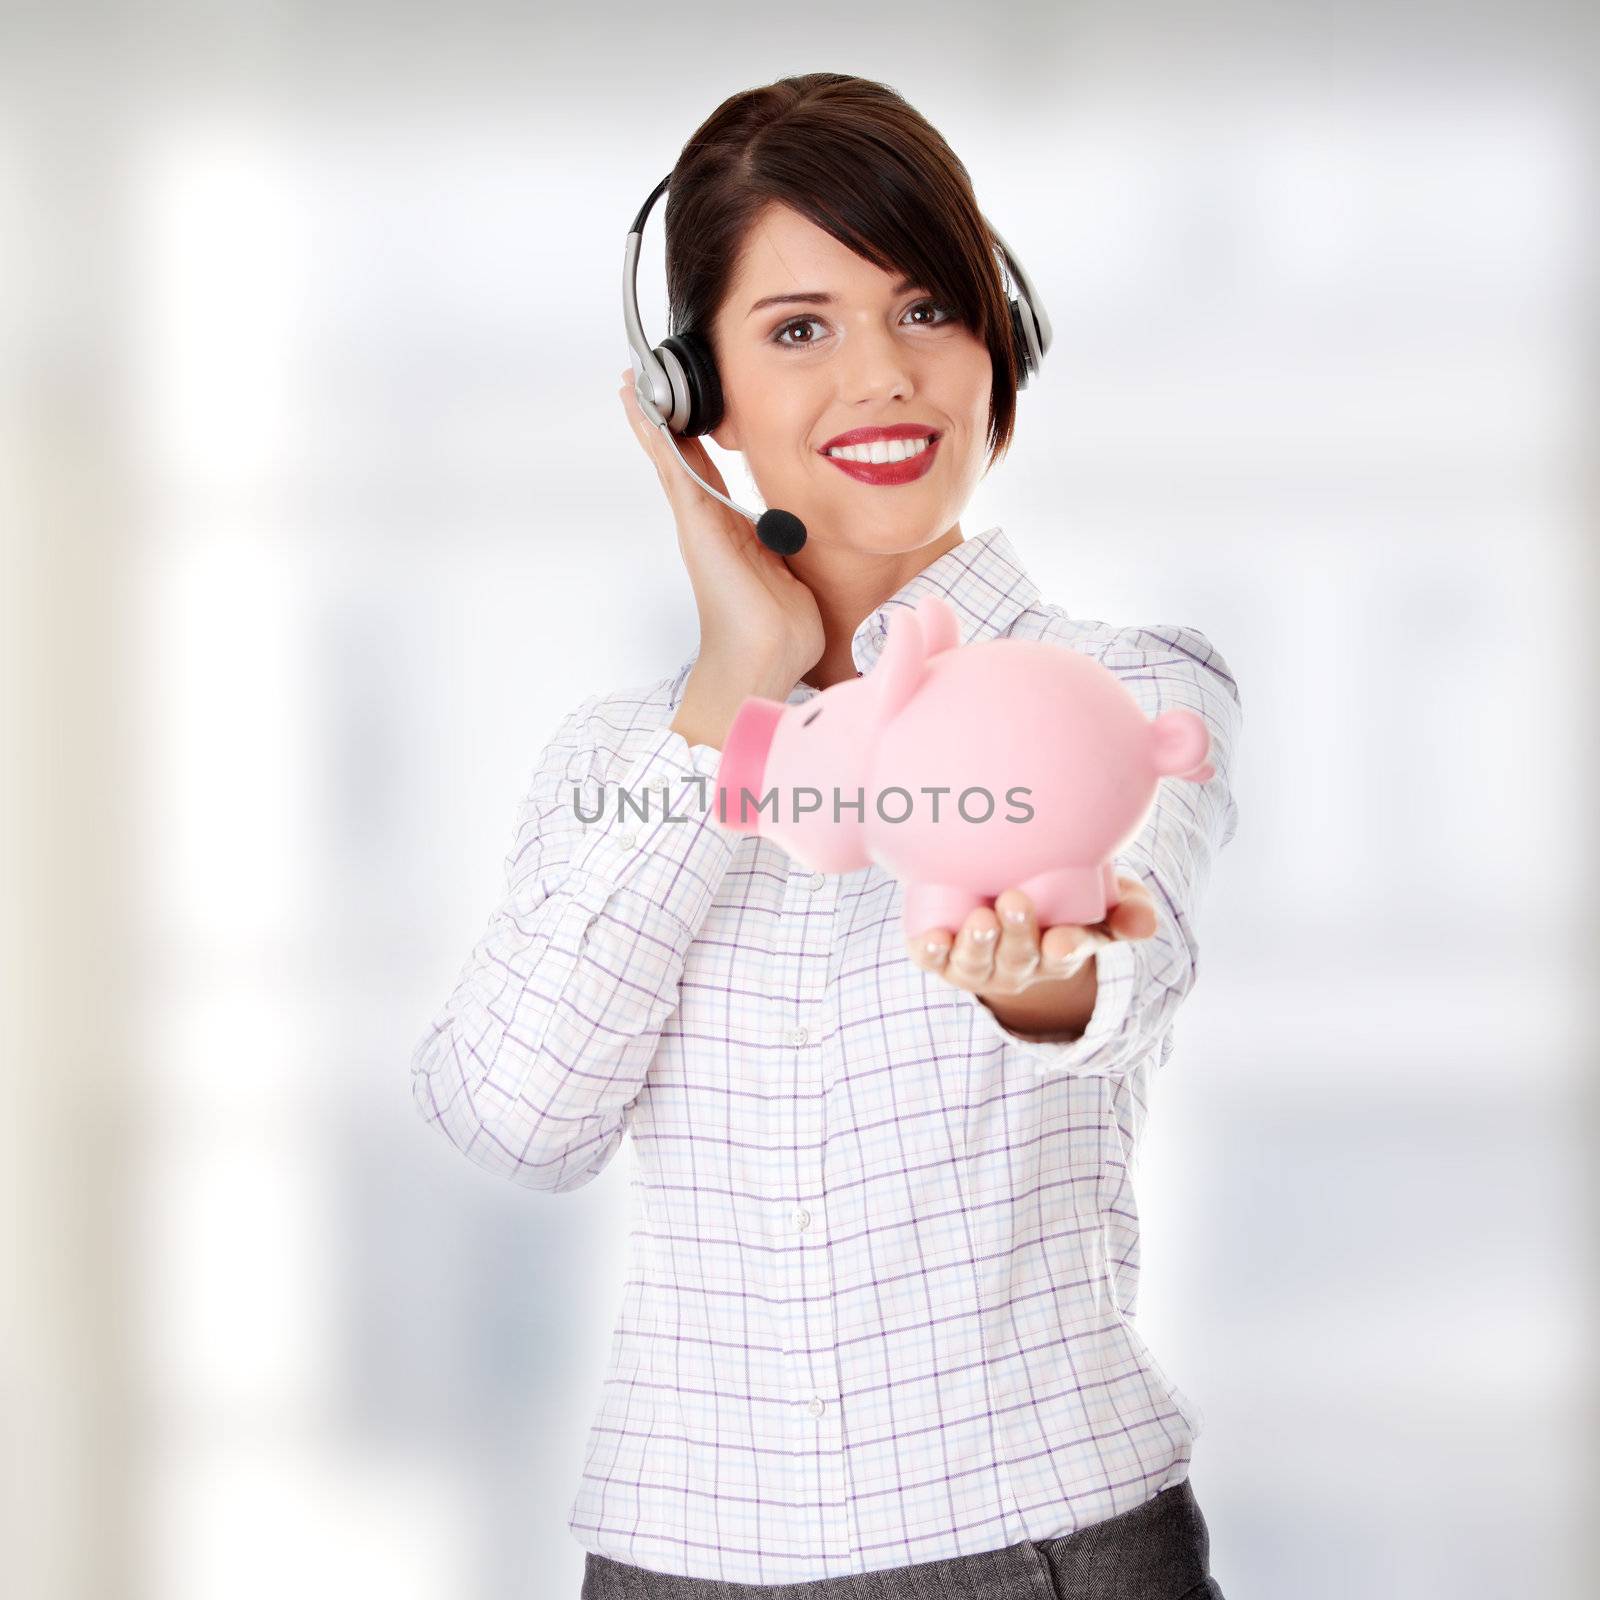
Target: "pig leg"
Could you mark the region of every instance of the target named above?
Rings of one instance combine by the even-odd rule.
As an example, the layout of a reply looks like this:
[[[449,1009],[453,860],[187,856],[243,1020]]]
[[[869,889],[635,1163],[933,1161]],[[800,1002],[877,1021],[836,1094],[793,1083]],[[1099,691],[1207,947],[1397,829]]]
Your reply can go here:
[[[970,890],[956,886],[932,884],[907,884],[904,889],[903,928],[908,940],[917,938],[930,929],[943,928],[957,934],[970,912],[989,901]]]
[[[1103,920],[1115,895],[1108,895],[1106,874],[1113,869],[1105,866],[1059,868],[1021,881],[1017,886],[1034,902],[1040,928],[1063,923],[1092,925]]]

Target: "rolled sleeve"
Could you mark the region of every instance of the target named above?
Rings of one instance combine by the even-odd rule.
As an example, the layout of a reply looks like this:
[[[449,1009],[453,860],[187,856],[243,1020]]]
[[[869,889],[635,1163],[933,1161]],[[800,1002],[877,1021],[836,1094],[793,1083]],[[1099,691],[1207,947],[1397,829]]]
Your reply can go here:
[[[1052,1041],[1025,1037],[1010,1030],[978,996],[966,990],[990,1034],[1034,1065],[1041,1074],[1059,1072],[1101,1076],[1113,1072],[1133,1054],[1139,1013],[1132,1003],[1135,994],[1144,991],[1142,968],[1145,964],[1140,941],[1116,940],[1099,947],[1095,956],[1097,982],[1095,1006],[1083,1034],[1071,1041]]]

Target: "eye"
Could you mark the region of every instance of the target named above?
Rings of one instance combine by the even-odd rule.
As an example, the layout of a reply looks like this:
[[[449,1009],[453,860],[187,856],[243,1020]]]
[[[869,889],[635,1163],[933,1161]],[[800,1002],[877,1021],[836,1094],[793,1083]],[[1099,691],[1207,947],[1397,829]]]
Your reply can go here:
[[[818,342],[813,336],[798,341],[784,337],[793,330],[819,325],[822,320],[814,315],[790,319],[781,325],[771,335],[771,342],[783,347],[802,348]],[[907,314],[927,308],[938,314],[938,321],[923,321],[913,325],[925,327],[938,327],[959,319],[958,315],[952,308],[930,298],[925,298],[911,307]]]
[[[812,338],[800,341],[798,345],[793,341],[784,338],[785,333],[792,329],[818,323],[820,319],[813,317],[803,317],[791,320],[781,325],[774,333],[772,337],[774,343],[791,347],[798,347],[815,342]]]
[[[816,718],[822,714],[822,708],[818,707],[802,722],[802,727],[809,726]]]

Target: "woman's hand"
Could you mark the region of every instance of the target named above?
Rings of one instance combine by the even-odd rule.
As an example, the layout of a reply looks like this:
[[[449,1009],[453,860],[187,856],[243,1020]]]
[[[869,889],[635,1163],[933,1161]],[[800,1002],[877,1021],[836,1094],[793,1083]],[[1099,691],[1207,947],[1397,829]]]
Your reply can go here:
[[[823,623],[812,590],[791,572],[784,558],[761,543],[752,523],[705,492],[674,457],[674,442],[641,411],[631,368],[623,371],[618,394],[631,428],[654,466],[676,520],[679,547],[696,598],[701,632],[700,661],[720,679],[749,684],[782,682],[784,696],[821,657],[825,642]],[[696,473],[725,495],[726,484],[698,437],[678,436],[676,443]]]
[[[932,928],[908,943],[908,954],[916,965],[985,1000],[1007,1001],[1043,983],[1073,978],[1099,947],[1118,939],[1133,940],[1152,937],[1158,923],[1153,898],[1138,877],[1118,873],[1119,899],[1102,921],[1093,925],[1057,924],[1040,931],[1031,899],[1019,889],[1007,889],[997,897],[995,907],[979,906],[970,913],[959,930]]]

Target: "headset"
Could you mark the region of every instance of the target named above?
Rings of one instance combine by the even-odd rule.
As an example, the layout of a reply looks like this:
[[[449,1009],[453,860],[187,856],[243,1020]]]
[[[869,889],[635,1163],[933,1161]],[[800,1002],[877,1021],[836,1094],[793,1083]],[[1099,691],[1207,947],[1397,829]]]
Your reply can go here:
[[[696,482],[715,498],[753,523],[760,541],[781,556],[793,555],[803,546],[807,533],[801,520],[791,512],[771,508],[758,518],[707,484],[689,464],[677,442],[677,437],[708,434],[722,419],[724,403],[721,385],[709,344],[695,332],[669,336],[652,348],[643,331],[637,303],[637,264],[644,225],[650,211],[670,182],[670,173],[654,187],[632,223],[625,242],[623,274],[623,313],[637,396],[643,415],[666,433],[680,462]],[[1053,337],[1049,318],[1033,284],[997,230],[986,223],[1013,287],[1007,296],[1019,366],[1016,388],[1023,389],[1039,369]]]

